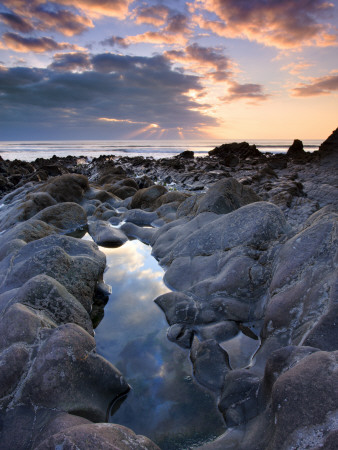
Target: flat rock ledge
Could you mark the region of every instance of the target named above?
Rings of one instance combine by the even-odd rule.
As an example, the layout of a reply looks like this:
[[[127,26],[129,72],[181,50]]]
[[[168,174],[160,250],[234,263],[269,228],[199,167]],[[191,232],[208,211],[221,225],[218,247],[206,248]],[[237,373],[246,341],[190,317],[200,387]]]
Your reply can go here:
[[[335,449],[338,438],[338,335],[336,326],[338,298],[337,174],[338,128],[312,155],[304,151],[301,141],[295,140],[287,155],[264,155],[248,143],[226,144],[214,150],[204,159],[191,155],[168,159],[100,157],[86,164],[78,164],[76,158],[55,158],[51,161],[39,160],[31,164],[16,162],[15,170],[25,172],[26,180],[14,186],[13,163],[3,162],[3,192],[0,210],[0,356],[1,449],[34,449],[75,448],[98,449],[158,449],[147,437],[137,435],[123,426],[104,423],[111,403],[129,390],[128,383],[117,369],[96,353],[93,326],[102,317],[105,257],[97,246],[117,247],[134,237],[151,246],[153,255],[165,269],[165,281],[172,291],[154,299],[167,318],[169,340],[188,350],[194,377],[206,389],[214,394],[224,421],[224,434],[199,449],[258,450]],[[88,230],[93,241],[77,239]]]

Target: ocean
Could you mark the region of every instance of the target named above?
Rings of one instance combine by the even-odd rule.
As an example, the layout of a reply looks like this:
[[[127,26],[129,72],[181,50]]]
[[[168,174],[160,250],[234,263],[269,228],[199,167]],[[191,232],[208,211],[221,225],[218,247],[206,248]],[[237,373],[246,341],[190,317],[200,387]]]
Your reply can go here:
[[[90,158],[97,157],[101,155],[134,156],[154,157],[156,159],[175,156],[186,150],[190,150],[195,152],[195,156],[206,156],[210,150],[224,143],[239,142],[246,141],[251,144],[255,144],[259,150],[263,152],[280,153],[286,153],[293,140],[247,140],[243,139],[229,140],[211,139],[209,140],[104,140],[38,141],[0,141],[0,154],[3,159],[13,160],[17,159],[27,161],[33,161],[37,158],[50,158],[54,155],[61,157],[70,155],[78,157],[83,156]],[[320,140],[304,140],[303,142],[305,151],[313,151],[317,150],[322,141]]]

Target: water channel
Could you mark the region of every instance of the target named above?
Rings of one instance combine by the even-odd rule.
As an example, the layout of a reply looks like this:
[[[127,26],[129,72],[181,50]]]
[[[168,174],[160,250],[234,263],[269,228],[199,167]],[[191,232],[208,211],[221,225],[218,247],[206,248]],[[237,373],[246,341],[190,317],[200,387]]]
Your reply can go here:
[[[104,276],[104,282],[112,286],[112,293],[105,308],[104,317],[94,332],[97,345],[97,351],[113,364],[121,371],[132,388],[127,397],[113,413],[109,421],[129,427],[137,434],[142,434],[152,439],[163,450],[191,449],[213,439],[224,432],[225,428],[223,420],[217,409],[216,400],[210,393],[197,384],[192,376],[192,368],[187,351],[168,341],[166,336],[167,324],[163,313],[154,302],[155,298],[168,290],[163,281],[163,271],[151,254],[151,248],[134,239],[116,249],[99,247],[107,256],[107,269]]]

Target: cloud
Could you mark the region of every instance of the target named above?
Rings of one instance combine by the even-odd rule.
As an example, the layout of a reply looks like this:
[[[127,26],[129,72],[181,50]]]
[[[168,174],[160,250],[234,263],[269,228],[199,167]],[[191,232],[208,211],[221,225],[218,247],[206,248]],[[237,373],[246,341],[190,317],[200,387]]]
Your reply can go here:
[[[17,31],[24,33],[28,33],[33,31],[35,29],[29,21],[22,18],[18,15],[13,13],[0,13],[0,20],[1,20],[8,26],[14,30]]]
[[[203,90],[198,77],[184,74],[173,69],[169,61],[162,56],[144,57],[128,56],[106,53],[88,57],[84,54],[75,53],[56,56],[52,65],[46,69],[24,68],[8,69],[0,71],[0,91],[2,106],[0,113],[2,123],[6,123],[6,137],[12,132],[18,139],[18,124],[21,130],[28,127],[30,135],[35,133],[44,140],[44,130],[48,128],[48,136],[60,136],[60,129],[64,139],[78,132],[84,138],[123,136],[130,132],[143,131],[149,133],[160,133],[164,130],[176,130],[184,124],[185,129],[197,131],[200,127],[216,124],[216,120],[203,112],[203,107],[187,94],[192,89],[201,94]],[[149,125],[156,124],[156,128],[143,125],[146,119]],[[87,69],[82,71],[68,71],[74,69]],[[113,121],[101,120],[98,118],[113,119]]]
[[[290,48],[296,48],[300,45],[306,45],[329,46],[338,44],[336,29],[331,33],[328,25],[320,22],[326,18],[327,13],[331,11],[334,5],[324,0],[302,0],[297,2],[290,0],[280,0],[275,2],[263,0],[244,1],[232,0],[201,0],[200,4],[207,11],[215,13],[220,20],[208,20],[202,15],[197,15],[196,20],[202,28],[208,29],[222,36],[233,38],[246,38],[267,45],[283,49]]]
[[[180,51],[174,50],[165,52],[165,55],[169,60],[182,63],[186,66],[193,69],[200,74],[206,74],[212,77],[216,81],[223,81],[229,78],[231,63],[230,59],[223,54],[221,50],[213,47],[202,47],[195,43],[194,44],[187,46],[184,51]]]
[[[171,45],[176,44],[185,45],[187,42],[187,38],[182,34],[177,34],[169,33],[165,30],[156,32],[152,31],[149,31],[142,34],[127,37],[125,40],[126,45],[130,45],[140,43],[146,43],[158,45],[166,44]]]
[[[269,95],[264,94],[262,85],[258,84],[240,84],[236,82],[230,82],[230,86],[228,91],[228,95],[220,99],[227,102],[244,99],[249,100],[253,103],[267,99]]]
[[[165,24],[170,13],[170,9],[162,5],[158,5],[152,6],[141,7],[136,10],[133,15],[134,19],[137,24],[150,24],[156,26],[161,26]]]
[[[37,38],[27,38],[15,33],[11,33],[7,32],[2,37],[5,44],[8,48],[16,52],[20,52],[24,53],[32,51],[38,53],[61,50],[66,49],[77,49],[77,46],[72,45],[68,43],[59,43],[54,40],[50,38],[45,37]]]
[[[83,52],[72,52],[70,53],[58,53],[53,56],[53,63],[47,68],[59,71],[70,71],[88,69],[91,67],[91,63],[90,58],[88,54]]]
[[[134,1],[132,0],[58,0],[58,3],[65,5],[74,7],[79,9],[83,11],[87,14],[92,17],[105,16],[114,17],[121,18],[119,19],[125,18],[128,12],[129,5]]]
[[[34,9],[34,16],[40,21],[37,27],[41,30],[45,30],[50,28],[55,29],[59,32],[67,36],[72,36],[83,32],[89,28],[93,28],[94,26],[93,22],[89,18],[76,14],[75,14],[68,10],[63,9],[59,10],[50,10],[46,9],[43,5],[39,5],[38,7]]]
[[[137,11],[133,16],[136,23],[145,23],[153,25],[159,28],[155,31],[149,31],[136,35],[123,38],[114,36],[101,42],[113,46],[117,45],[121,47],[127,47],[133,44],[144,43],[159,45],[186,45],[188,38],[192,33],[189,24],[189,18],[183,14],[175,12],[165,7],[145,7]]]
[[[338,74],[335,74],[322,77],[314,78],[310,84],[302,83],[297,87],[292,90],[292,95],[296,97],[309,97],[321,95],[326,95],[338,90]]]
[[[104,40],[105,41],[101,41],[101,44],[106,45],[106,44],[112,46],[112,47],[117,46],[124,48],[126,48],[129,46],[128,42],[125,41],[127,40],[119,36],[113,36],[109,38]]]
[[[303,61],[296,61],[282,67],[281,70],[284,70],[293,75],[297,75],[306,70],[314,65],[314,64],[309,62]]]
[[[28,25],[34,26],[36,30],[43,30],[52,29],[67,36],[72,36],[81,33],[89,28],[93,28],[94,25],[91,19],[106,16],[115,17],[122,19],[126,17],[131,0],[59,0],[52,2],[45,0],[3,0],[3,5],[12,10],[14,13],[3,13],[2,19],[9,26],[17,31],[26,32],[33,31],[33,28],[29,29]],[[71,7],[67,10],[63,7]]]

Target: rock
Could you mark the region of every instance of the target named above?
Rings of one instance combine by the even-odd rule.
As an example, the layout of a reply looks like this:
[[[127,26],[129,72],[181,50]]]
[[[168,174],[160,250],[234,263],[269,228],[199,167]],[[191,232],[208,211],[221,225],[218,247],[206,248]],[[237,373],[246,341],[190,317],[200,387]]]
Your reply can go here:
[[[192,221],[186,226],[181,227],[180,238],[175,241],[171,248],[167,249],[171,260],[180,257],[187,256],[192,257],[200,255],[210,255],[219,250],[225,251],[240,245],[250,246],[257,248],[266,248],[268,242],[276,239],[283,234],[287,232],[288,228],[284,216],[278,207],[266,202],[256,202],[236,210],[229,214],[223,215],[212,221],[212,226],[207,224],[193,232],[187,232]],[[157,245],[157,241],[153,251]]]
[[[190,297],[180,292],[170,292],[162,295],[158,297],[154,300],[156,304],[160,307],[165,314],[167,322],[171,325],[182,323],[183,324],[194,324],[197,316],[198,308],[194,300]]]
[[[92,422],[82,417],[77,416],[69,414],[63,412],[46,410],[42,408],[39,410],[38,408],[38,416],[43,414],[43,418],[37,417],[38,420],[36,420],[38,426],[35,425],[34,430],[32,442],[32,448],[37,448],[40,444],[54,435],[60,433],[64,432],[68,429],[81,425],[89,426],[93,424]]]
[[[300,362],[304,358],[318,351],[316,348],[304,346],[286,346],[271,353],[266,363],[262,385],[260,389],[260,394],[261,400],[265,405],[269,403],[273,387],[278,377]]]
[[[179,219],[161,227],[154,235],[153,240],[151,244],[153,248],[152,253],[155,257],[161,261],[161,264],[165,265],[167,260],[169,261],[170,252],[179,241],[185,237],[190,235],[215,220],[218,216],[214,213],[201,213],[193,219],[189,221],[186,219]]]
[[[193,342],[190,354],[190,358],[193,365],[194,374],[198,382],[212,391],[218,392],[223,388],[225,375],[230,371],[229,358],[227,352],[215,341],[212,339],[200,342],[195,338]]]
[[[162,195],[157,199],[156,204],[158,207],[167,204],[174,202],[178,202],[181,203],[187,199],[191,195],[177,191],[171,191]]]
[[[0,404],[1,408],[6,408],[8,401],[8,397],[12,395],[23,373],[29,357],[28,349],[23,344],[14,344],[9,347],[0,354],[0,365],[1,369],[0,374]]]
[[[130,205],[131,209],[140,209],[151,210],[155,209],[155,203],[158,198],[167,193],[167,189],[163,186],[159,185],[155,185],[147,188],[139,189],[133,197]]]
[[[88,200],[96,200],[100,202],[102,202],[111,207],[118,207],[121,203],[121,199],[115,195],[103,189],[98,187],[96,188],[91,187],[86,193],[85,195],[85,199]]]
[[[128,239],[126,235],[120,229],[114,228],[106,222],[98,220],[99,221],[91,222],[89,223],[88,230],[93,239],[96,244],[106,247],[112,247],[114,248],[119,247],[125,243]]]
[[[22,247],[26,245],[26,242],[21,239],[12,239],[3,244],[0,248],[0,261],[9,256],[10,258],[11,254],[13,254],[18,252]]]
[[[222,163],[224,166],[233,168],[239,165],[240,159],[234,154],[227,154],[222,157]]]
[[[62,285],[53,278],[45,275],[38,275],[26,282],[17,292],[13,293],[13,301],[27,305],[36,309],[45,311],[47,315],[55,324],[59,325],[73,322],[84,328],[88,333],[93,334],[93,327],[88,313],[75,297],[68,292]]]
[[[3,315],[0,322],[0,352],[13,344],[23,343],[23,345],[27,344],[29,345],[34,343],[38,336],[38,331],[42,328],[53,328],[56,326],[45,314],[41,313],[38,315],[36,311],[29,307],[19,303],[15,303],[9,306]]]
[[[335,300],[337,272],[334,261],[337,257],[337,234],[336,225],[337,219],[335,214],[317,215],[308,222],[309,226],[286,242],[282,247],[275,262],[275,268],[270,286],[271,299],[267,306],[263,331],[263,337],[280,335],[280,330],[284,330],[283,334],[288,343],[298,344],[302,340],[302,336],[312,335],[314,341],[309,340],[307,345],[325,345],[324,341],[318,337],[318,331],[326,322],[328,335],[333,331],[333,316],[336,309]],[[335,339],[327,343],[331,345],[337,340]]]
[[[322,447],[329,432],[335,429],[335,421],[330,421],[330,415],[337,408],[338,400],[337,352],[316,352],[304,358],[300,362],[278,377],[273,387],[272,394],[272,412],[275,421],[274,434],[269,447],[274,450],[282,448],[306,448],[305,444],[311,442],[311,430],[320,429],[320,433],[316,433],[316,441],[317,447]]]
[[[148,245],[150,244],[154,235],[155,231],[153,228],[144,227],[140,227],[130,222],[122,224],[122,225],[120,229],[129,239],[131,239],[135,238]]]
[[[65,287],[85,308],[88,312],[90,310],[95,289],[98,280],[102,278],[103,271],[105,267],[105,256],[98,250],[96,245],[87,241],[81,241],[75,238],[53,235],[29,243],[20,249],[16,255],[12,259],[10,269],[0,275],[0,283],[1,281],[0,293],[23,286],[24,283],[37,275],[45,274],[53,278]],[[8,265],[8,261],[4,260],[0,263],[0,267]]]
[[[138,185],[139,189],[142,189],[150,187],[156,184],[151,180],[151,178],[146,175],[143,175],[136,179],[136,181]]]
[[[321,164],[324,164],[337,163],[338,147],[338,128],[332,132],[332,134],[320,145],[319,150],[319,155]]]
[[[297,139],[296,138],[293,142],[293,143],[289,148],[287,152],[287,156],[293,159],[299,160],[303,160],[305,159],[307,155],[303,147],[303,143],[301,140]]]
[[[223,144],[218,147],[216,147],[212,150],[208,152],[210,156],[216,156],[222,158],[229,155],[229,154],[233,154],[242,159],[249,158],[247,157],[254,158],[260,157],[262,156],[261,152],[257,149],[255,145],[250,145],[246,142],[237,143]]]
[[[183,348],[190,348],[191,346],[194,335],[194,333],[192,329],[181,324],[174,324],[168,329],[167,334],[168,339],[172,342],[174,342]]]
[[[199,328],[199,336],[204,340],[212,339],[219,343],[226,341],[236,336],[239,332],[239,327],[237,323],[233,321],[227,321],[222,321],[215,324],[207,325]]]
[[[95,352],[95,340],[81,328],[74,324],[66,324],[48,332],[31,367],[29,375],[15,400],[16,403],[33,403],[34,405],[57,409],[81,416],[93,421],[105,421],[108,409],[112,401],[118,396],[128,391],[129,387],[119,371],[107,361]]]
[[[210,187],[206,194],[201,199],[198,203],[196,214],[200,214],[202,212],[214,212],[218,214],[226,214],[245,205],[262,200],[250,188],[242,185],[232,178],[227,178],[227,179],[219,181]]]
[[[77,203],[81,201],[83,197],[85,192],[89,189],[88,180],[85,176],[77,174],[67,174],[52,178],[45,184],[40,188],[40,191],[49,193],[57,202],[73,202]]]
[[[176,158],[191,159],[194,159],[194,152],[192,151],[187,150],[182,152],[178,155],[174,157]]]
[[[158,220],[158,216],[156,212],[149,212],[138,209],[131,209],[133,210],[126,211],[122,216],[123,220],[126,222],[130,222],[136,225],[141,226],[150,226],[157,218]]]
[[[268,157],[268,165],[271,169],[276,170],[281,170],[287,168],[288,160],[287,156],[283,154],[274,154]]]
[[[120,425],[110,424],[94,424],[90,425],[81,425],[70,428],[65,431],[58,433],[43,441],[35,450],[52,450],[61,446],[65,448],[86,448],[86,450],[97,450],[102,449],[113,450],[117,449],[122,450],[160,450],[157,446],[147,438],[143,436],[136,435],[129,429]]]
[[[71,202],[66,202],[59,204],[48,207],[44,209],[35,215],[32,219],[40,220],[65,232],[69,232],[74,231],[87,225],[87,216],[85,210],[79,205],[75,203]]]
[[[260,385],[260,379],[255,375],[244,369],[237,369],[229,372],[224,379],[224,386],[218,406],[219,409],[222,413],[228,428],[246,423],[251,419],[258,415],[259,411],[258,394],[258,389]]]
[[[124,199],[134,196],[137,191],[138,190],[134,188],[129,186],[123,186],[118,189],[114,190],[114,195],[115,195],[121,199],[125,200]]]
[[[1,235],[0,236],[0,249],[4,245],[11,241],[16,240],[24,241],[26,243],[32,242],[32,241],[43,238],[56,233],[55,227],[51,226],[40,220],[31,219],[29,220],[18,224]]]

